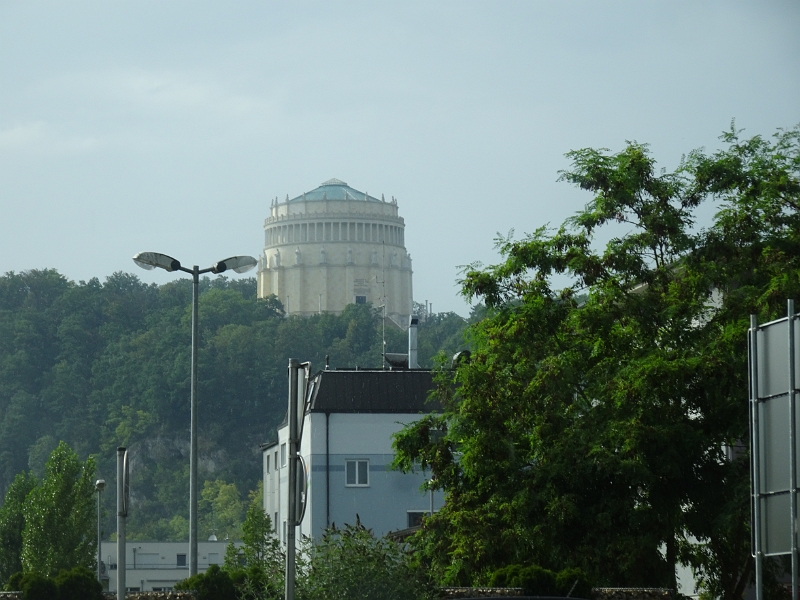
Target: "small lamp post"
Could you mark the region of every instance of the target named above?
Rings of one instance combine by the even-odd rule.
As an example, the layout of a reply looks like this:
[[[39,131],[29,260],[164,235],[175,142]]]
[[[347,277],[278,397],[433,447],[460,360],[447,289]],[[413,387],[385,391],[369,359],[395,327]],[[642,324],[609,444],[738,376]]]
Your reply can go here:
[[[257,260],[250,256],[235,256],[216,262],[210,268],[201,269],[196,265],[191,269],[182,266],[179,261],[167,255],[153,252],[142,252],[133,257],[134,262],[140,267],[146,270],[151,270],[157,267],[170,272],[181,271],[192,275],[193,285],[192,318],[191,384],[190,399],[191,412],[190,431],[190,491],[189,495],[190,513],[189,525],[190,543],[190,577],[198,574],[198,541],[197,537],[198,521],[197,507],[198,503],[197,491],[198,485],[197,408],[197,361],[199,336],[198,321],[198,298],[199,276],[206,273],[220,274],[228,270],[240,273],[248,271],[257,265]]]
[[[102,578],[101,543],[101,494],[107,483],[102,479],[98,479],[95,483],[97,494],[97,572],[98,582],[102,583]]]

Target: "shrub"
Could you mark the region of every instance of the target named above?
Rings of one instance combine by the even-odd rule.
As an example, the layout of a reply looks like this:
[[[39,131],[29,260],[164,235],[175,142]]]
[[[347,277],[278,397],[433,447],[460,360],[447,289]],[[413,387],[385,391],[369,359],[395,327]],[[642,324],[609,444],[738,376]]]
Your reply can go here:
[[[328,529],[316,545],[308,549],[308,557],[298,557],[298,597],[311,600],[323,599],[328,600],[419,600],[428,597],[429,590],[420,573],[409,565],[408,557],[402,546],[386,538],[377,538],[357,520],[356,526],[348,525],[341,529],[334,527]]]
[[[551,571],[535,565],[527,566],[513,564],[496,570],[489,576],[489,585],[493,587],[514,587],[523,588],[525,595],[540,596],[556,596],[586,599],[590,598],[592,586],[582,571],[576,568],[564,569],[557,574]]]
[[[559,572],[556,577],[556,587],[558,596],[565,596],[569,595],[572,598],[590,599],[591,595],[592,585],[587,578],[584,572],[576,568],[566,569]]]
[[[535,565],[521,568],[515,580],[512,580],[512,587],[522,587],[525,595],[548,596],[553,596],[557,595],[556,580],[556,575],[551,571]]]
[[[23,600],[59,600],[59,595],[58,588],[53,580],[37,573],[25,573],[19,581],[19,589],[23,594]]]
[[[197,592],[197,600],[237,600],[236,590],[230,576],[227,572],[222,570],[216,565],[211,565],[207,571],[181,581],[175,587],[176,590],[191,590]]]
[[[101,584],[97,580],[95,574],[85,567],[79,566],[69,570],[61,570],[55,579],[55,582],[58,588],[60,600],[103,600]]]
[[[24,572],[20,571],[15,573],[10,576],[8,581],[5,586],[5,591],[21,591],[21,582],[24,576]]]
[[[498,569],[492,573],[489,579],[489,585],[492,587],[502,588],[511,587],[517,587],[511,584],[511,581],[517,579],[522,566],[517,564],[512,564]]]

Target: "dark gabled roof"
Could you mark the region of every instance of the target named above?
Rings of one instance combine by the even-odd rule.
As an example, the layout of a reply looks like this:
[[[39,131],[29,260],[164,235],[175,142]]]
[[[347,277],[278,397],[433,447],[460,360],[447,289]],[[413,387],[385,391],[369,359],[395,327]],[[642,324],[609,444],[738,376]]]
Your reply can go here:
[[[330,370],[319,372],[312,380],[314,387],[308,412],[345,413],[427,413],[441,410],[439,403],[428,399],[429,394],[434,387],[431,372],[426,370],[400,370],[396,371],[380,370]]]

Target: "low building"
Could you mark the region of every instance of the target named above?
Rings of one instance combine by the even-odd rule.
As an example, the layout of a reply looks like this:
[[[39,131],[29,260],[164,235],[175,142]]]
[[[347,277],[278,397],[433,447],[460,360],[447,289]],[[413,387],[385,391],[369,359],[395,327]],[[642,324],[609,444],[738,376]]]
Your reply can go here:
[[[126,586],[128,591],[171,591],[177,582],[189,577],[189,542],[161,542],[152,541],[148,542],[126,542]],[[204,572],[212,565],[222,565],[229,541],[198,541],[198,573]],[[118,569],[117,558],[117,543],[105,541],[101,543],[102,570],[108,578],[108,590],[116,591]],[[242,547],[242,542],[234,542],[237,547]]]
[[[313,376],[309,384],[300,453],[304,460],[308,484],[306,512],[298,533],[316,538],[330,525],[354,524],[357,518],[378,536],[418,525],[423,517],[443,505],[442,493],[428,493],[420,489],[426,478],[426,473],[405,474],[390,468],[393,460],[392,434],[438,408],[427,400],[433,385],[431,371],[418,369],[376,370],[324,370]],[[285,421],[278,429],[276,441],[263,445],[264,509],[272,520],[280,540],[286,541],[287,489],[288,474],[287,461],[288,428]]]

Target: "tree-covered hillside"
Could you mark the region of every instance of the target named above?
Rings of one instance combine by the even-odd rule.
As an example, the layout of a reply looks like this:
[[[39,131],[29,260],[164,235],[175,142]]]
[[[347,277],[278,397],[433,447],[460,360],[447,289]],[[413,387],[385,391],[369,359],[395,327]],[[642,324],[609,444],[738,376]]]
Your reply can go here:
[[[110,482],[103,499],[107,510],[105,532],[114,531],[115,448],[126,445],[132,452],[132,508],[128,529],[131,539],[183,539],[188,537],[189,397],[191,322],[191,282],[187,278],[160,286],[143,284],[136,276],[118,272],[102,281],[72,282],[54,270],[34,270],[0,276],[0,498],[18,473],[30,470],[40,477],[49,454],[63,439],[82,457],[97,455],[98,475]],[[201,535],[236,536],[246,508],[248,491],[255,490],[260,471],[259,444],[271,437],[286,408],[286,361],[293,356],[321,368],[329,354],[331,367],[379,367],[382,329],[380,313],[368,305],[350,305],[341,316],[325,314],[307,318],[285,317],[277,299],[256,300],[255,279],[202,279],[200,288],[199,427],[201,498]],[[465,320],[450,312],[431,316],[420,325],[420,362],[427,365],[440,349],[450,354],[461,346]],[[387,350],[404,352],[406,333],[386,326]]]

